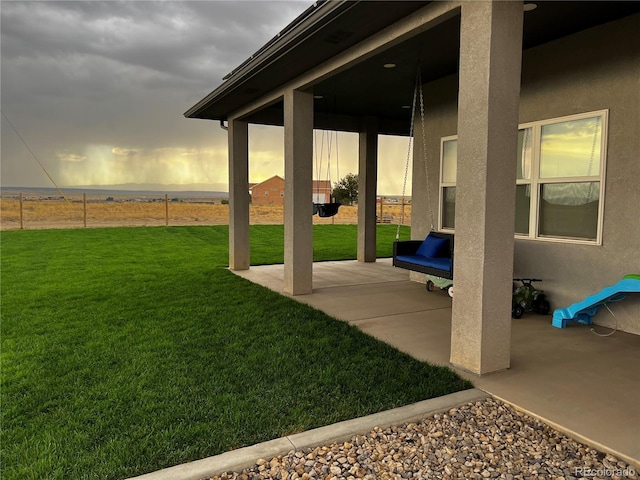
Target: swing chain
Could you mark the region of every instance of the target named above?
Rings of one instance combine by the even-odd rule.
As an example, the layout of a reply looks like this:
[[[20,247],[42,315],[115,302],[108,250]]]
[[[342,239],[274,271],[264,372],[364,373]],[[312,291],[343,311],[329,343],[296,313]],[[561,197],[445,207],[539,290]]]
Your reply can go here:
[[[419,95],[420,102],[422,145],[425,168],[428,200],[430,220],[430,231],[434,231],[433,218],[433,207],[431,193],[431,180],[429,174],[428,162],[426,146],[426,139],[425,116],[424,102],[421,75],[421,70],[419,67],[417,77],[417,88],[419,88],[420,96]]]
[[[411,156],[413,139],[414,127],[414,123],[416,107],[417,90],[418,82],[418,78],[416,78],[416,88],[414,88],[412,104],[409,138],[405,168],[402,195],[403,207],[404,205],[404,201],[408,176],[409,164]],[[404,221],[404,208],[402,208],[400,220],[397,226],[396,236],[395,238],[397,242],[399,240],[400,228]]]

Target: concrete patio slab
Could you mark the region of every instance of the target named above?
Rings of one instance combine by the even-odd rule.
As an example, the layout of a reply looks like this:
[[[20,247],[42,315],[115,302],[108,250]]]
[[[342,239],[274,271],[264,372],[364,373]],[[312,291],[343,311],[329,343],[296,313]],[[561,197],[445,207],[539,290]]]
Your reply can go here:
[[[471,380],[475,386],[524,411],[543,420],[563,432],[600,450],[611,453],[629,463],[640,467],[640,336],[619,332],[607,337],[595,335],[589,326],[574,324],[564,330],[551,327],[551,316],[526,315],[521,320],[512,320],[511,367],[505,371],[481,377],[457,369],[462,376]],[[418,359],[449,366],[450,340],[451,300],[443,291],[426,292],[423,284],[409,281],[409,272],[392,267],[389,258],[372,263],[363,263],[355,261],[314,263],[313,294],[291,297],[357,326],[363,331],[392,345]],[[248,271],[235,273],[282,293],[282,266],[253,267]]]

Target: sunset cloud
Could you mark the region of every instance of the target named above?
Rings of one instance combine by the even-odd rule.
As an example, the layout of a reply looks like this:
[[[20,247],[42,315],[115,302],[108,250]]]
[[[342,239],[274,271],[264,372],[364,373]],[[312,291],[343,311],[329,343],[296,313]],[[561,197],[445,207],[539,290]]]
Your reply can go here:
[[[135,156],[141,150],[137,149],[131,149],[114,147],[113,149],[112,147],[112,153],[116,156],[129,158]]]
[[[86,156],[82,155],[74,154],[61,153],[57,155],[59,159],[64,162],[74,162],[74,163],[87,161],[86,160]]]

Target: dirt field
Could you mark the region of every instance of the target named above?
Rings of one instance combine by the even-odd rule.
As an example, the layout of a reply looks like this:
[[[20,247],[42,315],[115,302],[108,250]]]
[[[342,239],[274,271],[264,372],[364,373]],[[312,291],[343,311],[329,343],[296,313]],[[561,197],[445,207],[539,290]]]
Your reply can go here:
[[[86,208],[86,227],[93,227],[187,225],[221,225],[228,224],[229,214],[229,206],[217,202],[168,202],[168,217],[165,201],[98,201],[87,199]],[[21,226],[20,201],[14,198],[0,198],[0,230],[63,228],[85,228],[85,207],[82,200],[74,199],[70,202],[57,199],[23,199]],[[284,217],[283,207],[274,205],[250,205],[250,224],[282,224]],[[328,218],[313,217],[314,224],[357,224],[357,206],[342,206],[336,216]],[[382,205],[382,216],[378,205],[379,222],[385,223],[398,224],[403,206],[396,204]],[[411,205],[404,205],[404,225],[410,224]]]

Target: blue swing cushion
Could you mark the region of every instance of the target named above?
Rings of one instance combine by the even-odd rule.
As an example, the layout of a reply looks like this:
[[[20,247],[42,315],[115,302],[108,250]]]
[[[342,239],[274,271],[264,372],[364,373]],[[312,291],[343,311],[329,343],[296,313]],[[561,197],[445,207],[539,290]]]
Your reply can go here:
[[[431,232],[423,242],[413,240],[400,242],[398,241],[394,242],[393,264],[394,266],[435,276],[449,279],[453,279],[453,235],[443,233]]]
[[[448,251],[447,249],[449,241],[448,239],[428,235],[422,243],[416,252],[416,255],[418,255],[429,258],[437,258],[442,257],[444,252],[448,255]]]

